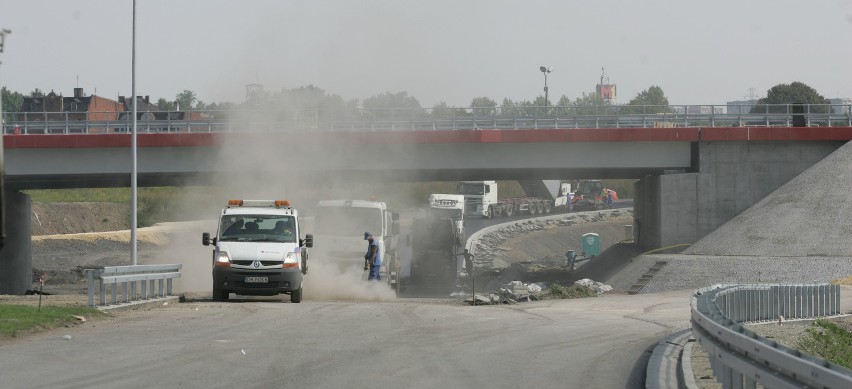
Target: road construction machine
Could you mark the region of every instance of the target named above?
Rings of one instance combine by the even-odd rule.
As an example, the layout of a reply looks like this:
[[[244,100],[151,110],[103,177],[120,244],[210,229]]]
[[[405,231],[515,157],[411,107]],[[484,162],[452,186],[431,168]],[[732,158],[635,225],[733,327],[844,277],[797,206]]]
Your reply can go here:
[[[607,201],[608,195],[602,181],[598,180],[585,180],[580,182],[572,197],[573,208],[576,210],[597,210],[609,208]],[[617,192],[610,190],[612,192],[613,200],[617,200]]]

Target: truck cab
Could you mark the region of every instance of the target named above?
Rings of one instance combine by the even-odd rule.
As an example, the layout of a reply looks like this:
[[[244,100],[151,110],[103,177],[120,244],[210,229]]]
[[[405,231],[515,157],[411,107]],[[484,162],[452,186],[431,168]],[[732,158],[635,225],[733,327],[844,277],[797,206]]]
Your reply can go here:
[[[289,294],[291,302],[300,303],[302,299],[302,276],[307,273],[308,249],[313,246],[313,238],[311,234],[307,234],[304,239],[298,239],[301,233],[297,210],[292,208],[287,200],[229,200],[228,205],[221,211],[216,236],[212,238],[209,232],[202,233],[202,244],[206,246],[213,245],[213,301],[227,301],[231,292],[240,295],[261,295],[268,296],[280,294]]]
[[[362,268],[367,245],[363,238],[364,232],[371,232],[378,245],[382,261],[380,269],[380,277],[384,280],[396,291],[400,291],[398,248],[397,244],[400,227],[398,214],[389,210],[385,202],[359,200],[322,200],[317,203],[314,224],[314,230],[320,249],[314,252],[315,259],[336,265],[342,270],[349,268]]]
[[[492,206],[498,203],[497,185],[496,181],[462,181],[458,183],[457,192],[465,198],[464,206],[465,214],[484,217],[492,217]]]

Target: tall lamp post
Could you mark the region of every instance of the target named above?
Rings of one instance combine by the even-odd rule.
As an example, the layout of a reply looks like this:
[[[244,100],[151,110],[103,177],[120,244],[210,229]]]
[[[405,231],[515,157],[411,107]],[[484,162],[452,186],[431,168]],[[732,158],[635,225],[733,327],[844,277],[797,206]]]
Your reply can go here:
[[[132,161],[131,168],[131,235],[130,239],[131,249],[131,265],[137,266],[137,234],[138,216],[137,205],[138,201],[137,192],[137,109],[136,82],[136,0],[133,0],[132,5],[133,8],[132,13],[132,64],[131,68],[132,98],[132,123],[131,146],[131,157]],[[135,289],[133,293],[135,297]]]
[[[4,199],[5,191],[4,185],[3,150],[3,136],[5,133],[5,122],[2,103],[2,93],[0,93],[0,249],[4,246],[6,234],[5,221],[5,203]],[[11,33],[11,31],[7,29],[0,29],[0,54],[3,53],[6,35]],[[0,83],[0,89],[2,89],[2,83]]]
[[[545,111],[546,111],[549,104],[548,96],[547,75],[553,70],[552,66],[547,67],[543,66],[540,66],[540,71],[543,73],[544,77],[544,81],[545,103]]]

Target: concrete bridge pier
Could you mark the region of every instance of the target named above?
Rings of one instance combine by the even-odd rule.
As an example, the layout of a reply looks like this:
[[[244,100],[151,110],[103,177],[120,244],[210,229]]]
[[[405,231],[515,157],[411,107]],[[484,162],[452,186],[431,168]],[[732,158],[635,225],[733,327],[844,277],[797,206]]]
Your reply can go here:
[[[5,191],[5,209],[6,237],[4,246],[0,251],[0,294],[22,295],[32,287],[31,204],[30,196],[19,191]]]

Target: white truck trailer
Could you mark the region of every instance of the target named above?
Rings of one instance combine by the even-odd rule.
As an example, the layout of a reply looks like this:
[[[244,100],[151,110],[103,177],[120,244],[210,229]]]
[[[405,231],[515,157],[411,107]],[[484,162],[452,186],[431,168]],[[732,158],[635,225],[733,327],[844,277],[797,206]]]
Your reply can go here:
[[[511,216],[516,213],[526,213],[530,215],[547,214],[554,212],[566,212],[571,210],[571,187],[570,183],[553,180],[526,180],[518,181],[528,196],[498,199],[498,189],[496,181],[463,181],[458,184],[458,192],[465,197],[465,214],[489,218],[497,216]]]

